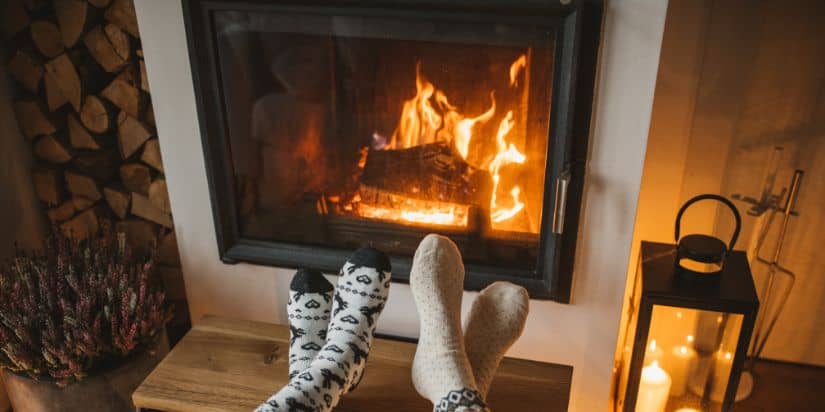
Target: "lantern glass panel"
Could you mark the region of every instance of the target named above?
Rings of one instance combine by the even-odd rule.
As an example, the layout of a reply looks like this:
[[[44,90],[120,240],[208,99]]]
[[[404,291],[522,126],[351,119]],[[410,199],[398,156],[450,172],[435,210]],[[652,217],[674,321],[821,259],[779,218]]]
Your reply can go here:
[[[736,353],[736,347],[743,324],[744,315],[663,305],[653,305],[652,313],[635,411],[640,412],[657,412],[685,410],[706,411],[721,410],[727,389]]]

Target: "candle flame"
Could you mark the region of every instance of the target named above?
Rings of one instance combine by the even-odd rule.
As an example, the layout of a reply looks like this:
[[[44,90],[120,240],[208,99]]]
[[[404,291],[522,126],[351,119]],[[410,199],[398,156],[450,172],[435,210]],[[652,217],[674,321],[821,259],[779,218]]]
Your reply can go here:
[[[655,351],[656,349],[657,344],[655,339],[654,338],[651,342],[649,346],[649,348],[651,351]]]

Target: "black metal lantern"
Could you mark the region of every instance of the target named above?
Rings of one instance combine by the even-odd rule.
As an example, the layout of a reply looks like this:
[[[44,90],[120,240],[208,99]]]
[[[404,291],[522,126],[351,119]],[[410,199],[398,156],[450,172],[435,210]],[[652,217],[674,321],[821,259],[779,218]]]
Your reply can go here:
[[[647,412],[727,411],[732,404],[745,359],[759,304],[746,254],[741,251],[727,251],[724,264],[713,276],[713,281],[700,280],[683,274],[678,265],[678,245],[647,242],[642,242],[640,261],[634,281],[628,327],[620,371],[617,395],[617,410]]]

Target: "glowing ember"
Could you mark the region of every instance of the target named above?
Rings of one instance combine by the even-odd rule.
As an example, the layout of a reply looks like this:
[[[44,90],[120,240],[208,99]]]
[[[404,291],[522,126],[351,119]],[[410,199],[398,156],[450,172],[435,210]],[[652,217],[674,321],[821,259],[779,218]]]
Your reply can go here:
[[[477,126],[484,125],[495,117],[497,111],[495,95],[490,91],[490,106],[485,112],[473,117],[467,117],[450,103],[445,93],[424,77],[420,61],[416,65],[416,95],[404,102],[397,127],[388,142],[377,133],[373,136],[373,150],[398,150],[431,143],[446,142],[472,167],[488,171],[492,180],[492,192],[489,205],[490,219],[495,229],[513,230],[513,225],[503,225],[523,212],[526,206],[520,199],[521,190],[516,177],[501,177],[504,168],[524,165],[528,158],[512,141],[508,143],[507,136],[518,124],[513,110],[508,110],[501,120],[494,140],[484,136],[478,136]],[[415,199],[399,195],[397,202],[390,207],[369,202],[360,203],[357,207],[357,213],[364,217],[417,224],[457,226],[467,227],[469,205]],[[511,88],[519,87],[518,76],[528,68],[528,57],[522,53],[509,67],[509,84]],[[481,146],[471,156],[471,144]],[[518,173],[510,173],[506,176],[518,176]],[[485,149],[487,153],[478,153]]]
[[[367,203],[360,203],[358,207],[359,214],[364,217],[380,220],[426,225],[466,227],[468,222],[469,208],[463,205],[424,201],[407,198],[399,206],[390,208],[374,206]]]

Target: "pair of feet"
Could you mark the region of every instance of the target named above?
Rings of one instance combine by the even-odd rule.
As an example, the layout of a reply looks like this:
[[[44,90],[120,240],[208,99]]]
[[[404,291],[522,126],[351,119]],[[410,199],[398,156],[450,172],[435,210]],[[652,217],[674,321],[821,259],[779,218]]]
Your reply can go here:
[[[434,404],[435,412],[486,411],[485,399],[501,359],[523,330],[529,306],[529,297],[523,288],[504,282],[497,282],[484,289],[475,300],[462,330],[460,309],[463,292],[464,270],[461,256],[455,244],[446,237],[428,234],[416,250],[410,277],[410,285],[420,318],[420,338],[413,363],[412,378],[416,391]],[[388,296],[390,281],[390,266],[388,257],[375,249],[363,248],[355,252],[339,273],[338,287],[334,288],[318,271],[299,270],[293,279],[287,306],[291,336],[289,355],[290,382],[256,410],[260,412],[287,411],[331,411],[343,395],[355,389],[362,378],[377,322]]]
[[[412,381],[418,393],[434,403],[434,412],[473,411],[488,411],[485,400],[497,369],[505,353],[522,333],[529,309],[529,296],[524,288],[505,282],[495,282],[479,293],[461,330],[461,302],[463,293],[464,269],[460,253],[456,245],[448,238],[429,234],[420,244],[414,256],[410,277],[410,285],[420,318],[420,337],[412,368]]]
[[[361,248],[350,257],[340,271],[336,289],[320,272],[302,269],[296,273],[290,285],[289,299],[287,305],[290,332],[289,367],[290,382],[257,408],[256,412],[325,412],[333,409],[343,395],[355,389],[362,378],[377,322],[388,297],[391,275],[391,269],[388,257],[380,251],[370,248]]]

